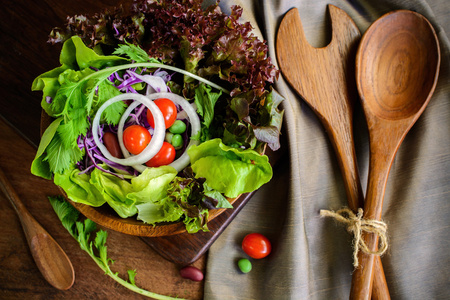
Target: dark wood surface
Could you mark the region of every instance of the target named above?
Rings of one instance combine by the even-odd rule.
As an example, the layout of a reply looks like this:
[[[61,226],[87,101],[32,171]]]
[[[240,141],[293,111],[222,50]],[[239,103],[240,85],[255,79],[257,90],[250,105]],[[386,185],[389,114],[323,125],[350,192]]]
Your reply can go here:
[[[6,197],[0,192],[0,227],[2,231],[0,238],[0,299],[138,299],[145,298],[124,288],[104,274],[85,252],[80,249],[78,244],[64,229],[47,200],[47,196],[60,194],[58,188],[51,182],[31,175],[30,168],[40,137],[40,109],[41,93],[31,92],[31,83],[36,76],[59,65],[59,56],[60,46],[52,46],[46,43],[49,33],[53,27],[63,25],[67,15],[90,13],[97,12],[120,3],[125,4],[131,1],[89,1],[85,0],[77,1],[60,0],[42,1],[7,0],[2,2],[0,13],[0,38],[2,42],[0,48],[0,81],[2,93],[0,97],[0,166],[9,178],[13,187],[30,212],[64,249],[74,265],[76,279],[72,288],[67,291],[59,291],[46,282],[40,273],[33,260],[17,215]],[[201,299],[203,294],[203,282],[194,282],[180,278],[178,271],[181,266],[163,258],[139,237],[131,236],[108,230],[108,253],[115,262],[112,269],[126,275],[126,269],[137,269],[136,281],[139,286],[157,293],[191,299]],[[193,265],[205,270],[206,255],[200,255]]]
[[[99,12],[122,3],[125,7],[130,0],[119,1],[115,0],[108,1],[104,0],[95,1],[91,0],[46,0],[40,1],[4,0],[0,12],[0,36],[1,40],[0,53],[0,85],[2,92],[0,106],[1,115],[15,127],[19,129],[20,133],[35,146],[39,143],[40,106],[41,94],[31,91],[31,84],[34,78],[44,72],[59,66],[59,53],[61,49],[61,45],[52,46],[47,43],[48,35],[52,28],[64,25],[67,16]]]

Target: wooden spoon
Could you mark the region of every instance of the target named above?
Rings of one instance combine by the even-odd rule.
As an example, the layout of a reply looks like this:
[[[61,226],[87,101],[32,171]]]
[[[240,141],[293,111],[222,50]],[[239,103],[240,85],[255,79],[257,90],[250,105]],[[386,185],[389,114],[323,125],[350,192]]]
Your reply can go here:
[[[69,259],[66,254],[60,246],[34,218],[19,199],[19,198],[3,171],[0,168],[0,187],[11,203],[19,217],[28,243],[33,257],[39,269],[46,280],[54,287],[61,290],[67,290],[73,285],[75,277],[73,267]]]
[[[353,21],[344,11],[332,5],[328,5],[332,24],[332,39],[329,45],[323,48],[314,48],[308,42],[304,34],[298,10],[294,8],[287,12],[280,24],[276,42],[277,57],[281,71],[286,79],[296,91],[309,105],[318,116],[323,124],[335,149],[343,177],[349,206],[354,212],[363,205],[364,198],[358,172],[353,135],[353,103],[357,95],[354,80],[354,58],[356,54],[357,45],[360,39],[360,33]],[[378,257],[376,267],[377,276],[374,287],[374,299],[389,299],[389,293],[380,258]]]
[[[380,220],[382,213],[382,205],[389,172],[394,158],[399,147],[407,133],[422,113],[429,102],[437,82],[440,63],[440,53],[439,44],[434,30],[429,22],[420,14],[405,10],[401,10],[386,14],[371,25],[361,40],[356,59],[356,71],[357,85],[365,114],[369,131],[370,149],[370,161],[367,193],[365,201],[364,218]],[[360,267],[353,273],[351,299],[370,299],[372,286],[374,255],[360,253],[359,258]],[[378,246],[378,236],[371,234],[363,234],[364,239],[370,250],[375,251]],[[397,199],[401,201],[407,199]]]

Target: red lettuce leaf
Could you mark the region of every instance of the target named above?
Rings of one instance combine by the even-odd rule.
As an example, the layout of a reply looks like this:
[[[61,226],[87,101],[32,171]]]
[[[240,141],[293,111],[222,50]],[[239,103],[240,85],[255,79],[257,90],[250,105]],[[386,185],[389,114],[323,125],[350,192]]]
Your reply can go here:
[[[279,119],[279,113],[264,105],[271,93],[270,89],[279,74],[268,55],[267,43],[258,39],[253,33],[250,23],[239,23],[243,8],[232,6],[230,15],[223,13],[217,3],[206,8],[202,8],[202,0],[170,0],[158,1],[154,0],[140,1],[135,0],[126,12],[122,7],[91,16],[80,15],[68,18],[65,27],[53,29],[48,40],[53,43],[62,42],[74,35],[79,35],[89,47],[96,48],[106,54],[119,44],[127,42],[140,46],[152,57],[157,58],[165,63],[177,66],[215,82],[231,91],[230,95],[233,99],[222,96],[214,113],[225,123],[222,130],[215,131],[224,134],[240,146],[255,147],[255,138],[260,142],[276,145],[274,138],[276,131],[271,123],[271,113],[275,113],[275,118]],[[184,80],[183,93],[186,98],[192,99],[198,83],[185,76]],[[280,120],[275,127],[279,129]]]

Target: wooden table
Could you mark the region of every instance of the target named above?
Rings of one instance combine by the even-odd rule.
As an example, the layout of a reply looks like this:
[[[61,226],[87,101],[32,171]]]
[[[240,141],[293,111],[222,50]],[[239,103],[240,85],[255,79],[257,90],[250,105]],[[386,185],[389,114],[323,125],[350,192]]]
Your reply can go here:
[[[74,266],[76,277],[74,286],[67,291],[59,291],[48,284],[41,275],[32,258],[18,218],[6,197],[0,192],[0,227],[2,231],[0,238],[0,299],[140,299],[146,298],[124,288],[104,274],[63,227],[47,200],[48,196],[59,194],[59,190],[52,182],[31,175],[30,168],[39,140],[39,130],[41,93],[31,92],[31,81],[38,75],[59,65],[58,61],[60,46],[52,46],[46,43],[48,34],[53,27],[63,25],[67,15],[97,12],[120,3],[125,4],[130,1],[47,0],[41,1],[5,0],[0,11],[0,82],[1,86],[0,107],[0,166],[10,178],[11,183],[26,206],[32,214],[66,251]],[[203,283],[182,279],[178,272],[179,266],[163,259],[139,237],[129,236],[108,230],[108,255],[116,261],[111,268],[126,277],[126,269],[137,269],[136,282],[138,286],[157,293],[191,299],[201,299],[203,294]],[[202,256],[194,265],[205,271],[206,256]]]

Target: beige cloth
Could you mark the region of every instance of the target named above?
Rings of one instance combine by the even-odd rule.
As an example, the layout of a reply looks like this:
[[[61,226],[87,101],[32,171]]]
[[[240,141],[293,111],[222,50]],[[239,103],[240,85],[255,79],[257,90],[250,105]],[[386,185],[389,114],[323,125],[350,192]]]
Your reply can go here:
[[[348,299],[351,284],[352,264],[351,236],[331,219],[320,218],[319,209],[339,209],[346,204],[346,195],[334,152],[322,125],[307,105],[280,79],[275,87],[284,97],[286,146],[288,152],[276,167],[273,180],[258,191],[209,251],[205,287],[205,299]],[[447,0],[411,1],[390,0],[364,1],[283,0],[240,1],[222,0],[220,5],[226,12],[233,3],[244,7],[243,20],[250,21],[258,34],[268,41],[271,56],[276,64],[274,43],[277,29],[282,16],[292,7],[298,7],[307,38],[316,47],[325,46],[329,35],[326,4],[333,4],[347,12],[363,33],[372,22],[385,13],[397,9],[411,9],[423,14],[431,21],[440,38],[442,58],[439,82],[430,104],[409,133],[401,146],[391,169],[384,201],[383,218],[388,225],[390,247],[382,259],[392,299],[450,299],[450,237],[449,233],[450,195],[450,125],[449,40],[445,32],[449,33],[450,4]],[[243,237],[249,232],[260,232],[269,237],[273,244],[273,250],[269,257],[259,260],[252,260],[253,270],[247,274],[239,273],[236,260],[245,256],[239,245]],[[361,108],[358,104],[355,111],[354,131],[361,180],[364,190],[367,182],[368,162],[369,155],[367,129]]]

